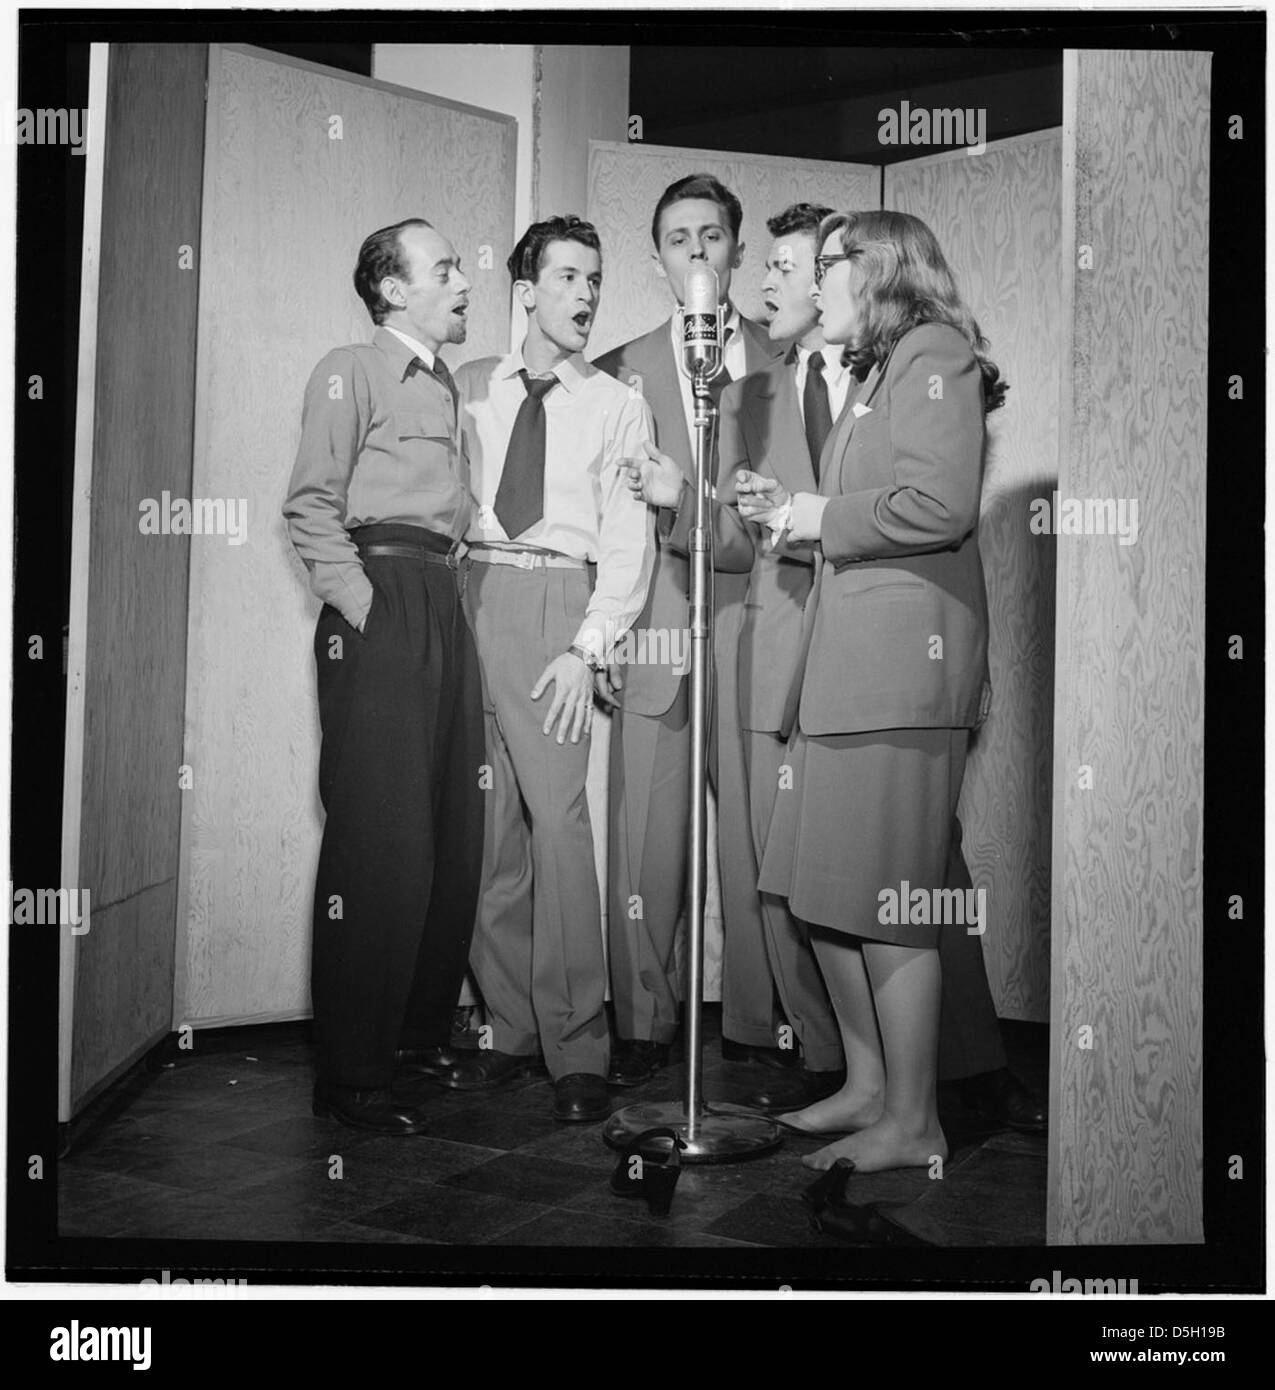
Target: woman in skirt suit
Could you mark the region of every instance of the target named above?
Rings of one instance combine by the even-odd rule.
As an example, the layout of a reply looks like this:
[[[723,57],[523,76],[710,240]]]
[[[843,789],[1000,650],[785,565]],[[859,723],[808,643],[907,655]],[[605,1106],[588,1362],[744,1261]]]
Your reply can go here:
[[[987,610],[977,533],[987,411],[1001,405],[1006,389],[931,230],[917,218],[898,212],[836,213],[822,224],[814,289],[826,339],[843,344],[863,384],[828,439],[821,459],[819,492],[788,495],[777,481],[745,472],[737,480],[740,514],[769,526],[778,543],[810,543],[816,551],[816,580],[805,614],[805,655],[789,703],[795,729],[789,750],[792,789],[779,791],[758,887],[788,897],[793,914],[805,921],[837,1015],[848,1065],[841,1091],[785,1118],[793,1128],[840,1137],[803,1161],[818,1170],[845,1159],[859,1172],[928,1164],[948,1155],[935,1104],[941,976],[936,940],[955,914],[945,890],[969,732],[985,713]]]

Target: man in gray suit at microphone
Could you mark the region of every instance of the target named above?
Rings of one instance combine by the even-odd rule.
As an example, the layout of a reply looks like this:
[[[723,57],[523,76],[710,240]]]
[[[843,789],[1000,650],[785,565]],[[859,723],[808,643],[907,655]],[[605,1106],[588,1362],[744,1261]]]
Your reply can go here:
[[[664,1065],[677,1029],[678,1003],[673,981],[674,946],[686,887],[690,746],[688,687],[684,670],[669,664],[631,664],[611,672],[619,687],[611,734],[608,938],[616,1035],[609,1081],[615,1085],[636,1085]],[[736,653],[747,575],[717,575],[715,582],[714,646],[718,678],[715,698],[719,851],[726,932],[723,967],[723,1052],[738,1060],[777,1059],[775,1007],[755,880],[737,868],[752,852],[735,681]],[[761,326],[743,317],[729,300],[731,276],[743,257],[741,205],[733,193],[712,176],[700,173],[678,180],[663,191],[651,223],[656,268],[681,308],[689,267],[703,263],[716,271],[724,315],[724,370],[711,385],[715,398],[728,383],[762,368],[784,351]],[[654,330],[598,358],[596,365],[639,390],[653,412],[657,447],[693,476],[693,403],[690,379],[681,370],[681,314],[677,311]],[[688,627],[689,561],[660,544],[645,608],[634,625],[636,633],[672,634]]]

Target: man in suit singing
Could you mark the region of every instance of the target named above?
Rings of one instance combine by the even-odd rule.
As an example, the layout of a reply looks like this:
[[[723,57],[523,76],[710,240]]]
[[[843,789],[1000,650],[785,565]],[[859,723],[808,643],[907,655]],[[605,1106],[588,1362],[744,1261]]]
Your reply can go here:
[[[620,699],[611,730],[608,937],[617,1038],[609,1079],[613,1085],[637,1085],[664,1065],[677,1028],[678,1002],[672,977],[675,939],[684,904],[689,803],[690,731],[687,672],[667,664],[632,664],[611,673]],[[760,326],[741,316],[729,298],[732,272],[742,263],[741,205],[734,194],[710,174],[693,174],[671,184],[658,199],[652,222],[655,270],[666,281],[678,307],[668,320],[642,336],[601,356],[595,364],[640,392],[652,410],[657,445],[690,478],[694,470],[691,381],[681,370],[681,315],[685,276],[691,266],[705,262],[715,270],[724,307],[725,370],[712,385],[714,395],[783,352]],[[732,952],[729,940],[724,947],[723,1047],[728,1056],[777,1058],[773,996],[768,973],[751,968],[747,951]],[[660,544],[646,604],[635,625],[637,634],[682,632],[688,625],[689,566],[686,557]],[[719,768],[719,841],[725,846],[749,839],[742,758]],[[715,613],[718,668],[732,668],[746,578],[729,575],[717,583]],[[759,912],[752,887],[723,862],[723,910],[732,934],[737,927],[763,952]],[[719,714],[730,722],[717,735],[735,748],[734,692],[717,700]]]

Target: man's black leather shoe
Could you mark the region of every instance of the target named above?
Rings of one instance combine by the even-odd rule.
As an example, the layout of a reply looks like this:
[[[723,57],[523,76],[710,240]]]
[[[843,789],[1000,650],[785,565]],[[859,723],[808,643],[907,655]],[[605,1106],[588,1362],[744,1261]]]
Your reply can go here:
[[[460,1091],[491,1089],[544,1070],[539,1055],[520,1055],[504,1053],[495,1049],[482,1049],[465,1056],[451,1068],[440,1073],[437,1078],[443,1086]]]
[[[1047,1109],[1044,1099],[1024,1085],[1007,1068],[960,1080],[957,1085],[961,1102],[986,1122],[1003,1128],[1008,1127],[1027,1134],[1044,1135],[1047,1129]]]
[[[606,1078],[596,1074],[575,1073],[559,1078],[554,1084],[553,1119],[564,1122],[585,1122],[602,1120],[608,1117],[610,1110]]]
[[[800,1109],[835,1093],[844,1084],[846,1076],[844,1069],[835,1071],[814,1071],[803,1066],[790,1070],[778,1071],[750,1095],[745,1103],[750,1107],[763,1110],[781,1112]]]
[[[437,1047],[400,1049],[395,1052],[395,1065],[410,1081],[420,1077],[441,1078],[465,1060],[465,1055],[449,1046],[435,1046]]]
[[[668,1064],[670,1049],[669,1044],[643,1040],[630,1040],[617,1040],[613,1053],[610,1069],[606,1079],[607,1084],[620,1087],[636,1086],[649,1079]]]
[[[426,1129],[426,1119],[423,1113],[402,1097],[387,1089],[363,1089],[330,1085],[321,1080],[316,1082],[312,1107],[315,1117],[334,1118],[348,1127],[388,1135],[409,1135],[421,1133]]]
[[[777,1047],[766,1047],[735,1042],[723,1036],[721,1040],[721,1054],[724,1061],[739,1063],[759,1064],[771,1067],[788,1069],[798,1066],[800,1058],[796,1049],[781,1049]]]

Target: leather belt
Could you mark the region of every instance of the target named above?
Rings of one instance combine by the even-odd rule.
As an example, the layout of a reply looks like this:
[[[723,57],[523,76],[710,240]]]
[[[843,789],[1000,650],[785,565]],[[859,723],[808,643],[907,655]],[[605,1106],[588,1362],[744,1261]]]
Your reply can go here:
[[[569,569],[588,570],[589,562],[553,552],[528,549],[503,548],[471,545],[467,556],[473,562],[515,566],[529,571],[540,568],[553,569]]]
[[[409,559],[444,565],[454,570],[458,567],[458,555],[456,547],[447,552],[439,552],[405,542],[397,543],[378,543],[365,544],[359,547],[361,555],[367,557],[392,557]]]

